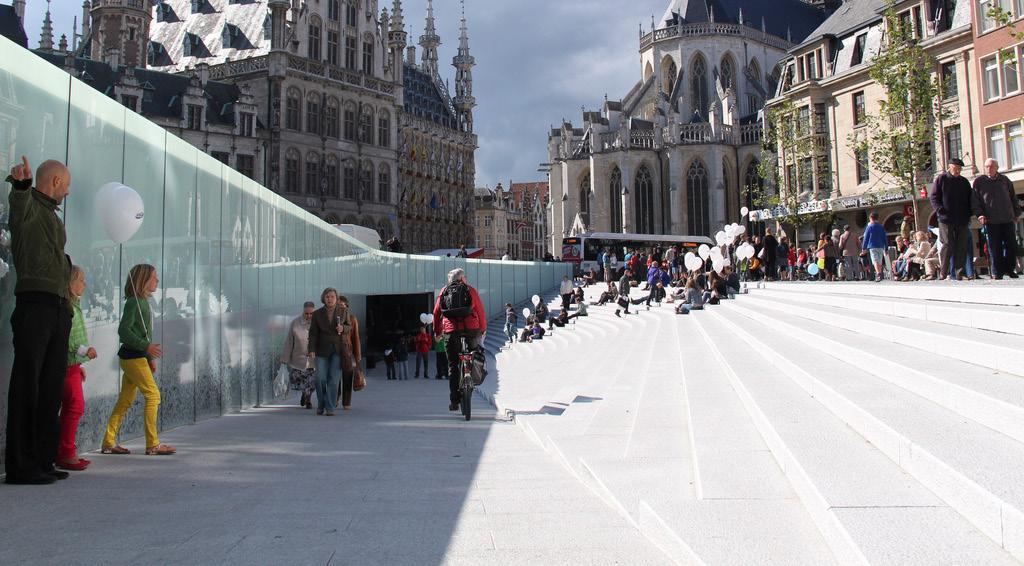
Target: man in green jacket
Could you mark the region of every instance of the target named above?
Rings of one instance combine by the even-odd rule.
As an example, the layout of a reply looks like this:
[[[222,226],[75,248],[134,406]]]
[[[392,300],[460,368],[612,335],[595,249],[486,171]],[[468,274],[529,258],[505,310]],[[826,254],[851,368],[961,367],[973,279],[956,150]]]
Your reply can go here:
[[[49,159],[36,169],[36,188],[32,187],[32,172],[28,160],[23,155],[22,163],[13,167],[7,180],[13,186],[9,196],[9,207],[13,264],[17,278],[15,289],[16,304],[11,318],[14,352],[8,397],[7,436],[5,456],[6,483],[47,484],[67,477],[67,472],[59,471],[54,467],[59,441],[59,412],[64,382],[72,313],[69,297],[70,259],[64,252],[66,233],[57,208],[68,194],[71,177],[66,165]]]

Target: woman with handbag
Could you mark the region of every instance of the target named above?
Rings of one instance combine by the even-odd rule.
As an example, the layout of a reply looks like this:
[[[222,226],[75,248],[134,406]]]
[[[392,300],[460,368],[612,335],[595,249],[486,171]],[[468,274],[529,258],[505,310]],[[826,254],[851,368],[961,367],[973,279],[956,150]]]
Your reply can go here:
[[[343,303],[335,288],[326,288],[321,295],[322,307],[314,312],[310,325],[308,342],[309,357],[314,359],[316,370],[316,387],[318,400],[317,415],[334,416],[338,397],[339,380],[341,382],[343,405],[350,404],[353,377],[360,355],[358,333],[358,321],[348,312],[347,299]]]
[[[350,360],[346,363],[347,358],[343,356],[342,377],[340,385],[339,397],[343,410],[351,410],[351,399],[353,391],[361,391],[365,386],[365,376],[360,364],[361,356],[361,346],[358,321],[355,315],[350,312],[348,299],[344,296],[339,296],[338,302],[345,310],[347,314],[347,320],[344,324],[346,332],[343,336],[343,345],[350,353]]]

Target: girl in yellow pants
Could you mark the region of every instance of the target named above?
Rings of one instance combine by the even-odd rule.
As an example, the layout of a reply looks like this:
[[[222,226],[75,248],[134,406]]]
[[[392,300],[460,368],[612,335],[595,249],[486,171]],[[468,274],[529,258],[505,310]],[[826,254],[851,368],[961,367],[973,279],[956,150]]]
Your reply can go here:
[[[160,393],[153,377],[155,366],[154,360],[162,355],[160,345],[151,342],[152,314],[147,300],[156,289],[159,282],[154,266],[146,264],[140,264],[131,268],[125,288],[126,301],[118,331],[121,344],[118,354],[123,375],[119,396],[109,420],[102,448],[103,454],[130,454],[129,450],[117,444],[117,436],[125,414],[134,402],[137,391],[141,391],[145,401],[144,422],[147,455],[170,455],[177,451],[172,447],[160,443],[157,434],[157,414],[160,401]]]

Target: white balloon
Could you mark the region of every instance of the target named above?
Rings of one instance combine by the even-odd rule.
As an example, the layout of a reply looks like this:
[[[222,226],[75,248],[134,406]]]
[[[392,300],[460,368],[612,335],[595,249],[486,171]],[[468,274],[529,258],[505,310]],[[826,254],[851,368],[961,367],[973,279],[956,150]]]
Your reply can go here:
[[[433,323],[434,319],[434,318],[433,314],[427,312],[426,317],[426,323],[424,324],[429,324]]]
[[[541,298],[537,295],[533,295],[531,300],[534,305],[539,306],[541,302]]]
[[[714,271],[716,272],[720,272],[723,270],[724,266],[721,259],[713,259],[712,266]]]
[[[95,198],[96,211],[102,222],[107,235],[115,244],[122,244],[130,239],[140,228],[144,218],[144,203],[141,197],[134,189],[119,183],[107,183],[100,188]]]
[[[746,226],[744,225],[737,225],[737,236],[739,235],[743,235],[746,231]]]
[[[530,316],[531,312],[529,308],[524,308],[522,312],[524,318],[528,318]]]
[[[6,276],[9,272],[10,268],[6,261],[0,258],[0,279]]]
[[[710,253],[710,247],[706,244],[701,244],[698,249],[698,253],[701,259],[706,260]],[[688,255],[692,255],[691,251]]]
[[[746,216],[748,214],[749,210],[748,208],[744,206],[745,207],[741,207],[740,211],[741,215],[741,218]]]
[[[720,247],[711,248],[710,255],[713,260],[715,259],[719,259],[723,257],[723,255]]]
[[[693,254],[692,252],[688,252],[685,257],[684,262],[685,266],[689,271],[693,271],[699,269],[703,265],[704,261],[699,257]]]
[[[425,313],[421,313],[419,317],[420,320],[422,324],[429,324],[428,316],[429,315]]]

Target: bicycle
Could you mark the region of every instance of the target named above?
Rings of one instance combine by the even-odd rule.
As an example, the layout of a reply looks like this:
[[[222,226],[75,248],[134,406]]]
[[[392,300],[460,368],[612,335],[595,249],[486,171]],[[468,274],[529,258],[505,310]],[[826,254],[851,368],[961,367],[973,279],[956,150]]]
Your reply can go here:
[[[466,337],[460,337],[461,345],[461,350],[459,356],[461,375],[459,388],[461,392],[461,410],[467,422],[471,419],[471,401],[474,389],[474,379],[472,375],[473,354],[468,348]]]

